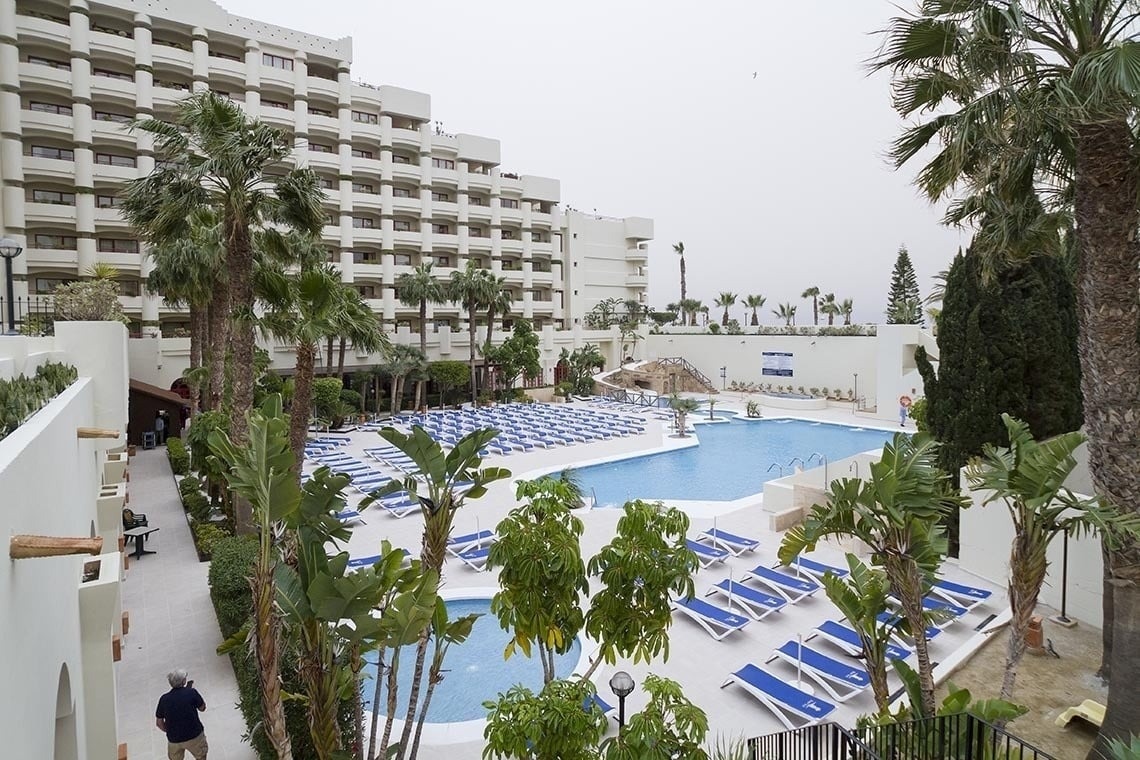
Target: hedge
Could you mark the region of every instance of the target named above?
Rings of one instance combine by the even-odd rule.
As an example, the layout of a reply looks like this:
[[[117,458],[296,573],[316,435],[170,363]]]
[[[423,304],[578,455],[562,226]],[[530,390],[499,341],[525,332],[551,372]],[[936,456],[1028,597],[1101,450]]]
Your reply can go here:
[[[167,442],[167,451],[172,471],[176,475],[186,476],[189,473],[190,461],[189,455],[182,440],[178,438],[170,438]]]

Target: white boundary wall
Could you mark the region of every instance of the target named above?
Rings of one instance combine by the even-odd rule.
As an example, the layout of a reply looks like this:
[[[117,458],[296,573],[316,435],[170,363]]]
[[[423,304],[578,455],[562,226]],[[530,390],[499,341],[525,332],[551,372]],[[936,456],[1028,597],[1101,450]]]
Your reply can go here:
[[[83,567],[90,555],[0,561],[0,733],[4,757],[112,760],[118,756],[112,638],[120,629],[118,593],[123,564],[116,542],[105,540],[98,581],[81,584]],[[127,414],[126,328],[119,323],[56,323],[56,338],[0,337],[0,377],[33,372],[45,359],[73,364],[79,370],[80,379],[0,442],[0,536],[19,534],[84,537],[101,534],[117,536],[120,514],[98,516],[97,503],[108,447],[119,445],[115,440],[77,440],[76,427],[89,426],[125,430]]]

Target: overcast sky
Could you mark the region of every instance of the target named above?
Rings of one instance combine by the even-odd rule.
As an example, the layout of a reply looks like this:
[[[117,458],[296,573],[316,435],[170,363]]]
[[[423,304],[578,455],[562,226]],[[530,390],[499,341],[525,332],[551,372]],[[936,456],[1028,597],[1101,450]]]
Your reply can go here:
[[[645,215],[656,221],[650,264],[650,302],[659,307],[679,298],[678,262],[671,243],[685,241],[689,295],[710,304],[720,290],[765,295],[766,322],[778,302],[802,303],[796,321],[810,323],[810,307],[798,297],[811,284],[855,302],[857,321],[881,321],[891,269],[900,243],[909,247],[923,293],[969,236],[940,226],[940,215],[910,185],[918,166],[893,171],[883,156],[902,123],[891,109],[886,75],[868,76],[862,63],[879,45],[875,35],[898,10],[887,0],[754,0],[686,2],[675,0],[575,0],[571,2],[436,0],[220,0],[233,13],[333,38],[354,37],[353,77],[430,93],[433,115],[450,132],[466,132],[501,139],[503,170],[559,178],[564,204],[613,216]]]

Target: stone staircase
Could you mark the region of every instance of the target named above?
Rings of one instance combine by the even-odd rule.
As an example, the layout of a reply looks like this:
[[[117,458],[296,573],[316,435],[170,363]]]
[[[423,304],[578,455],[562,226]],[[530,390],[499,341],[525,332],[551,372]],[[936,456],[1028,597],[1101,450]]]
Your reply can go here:
[[[609,385],[629,389],[649,390],[661,396],[668,396],[675,392],[713,394],[718,392],[711,380],[683,357],[664,357],[627,366],[609,375],[606,380]]]

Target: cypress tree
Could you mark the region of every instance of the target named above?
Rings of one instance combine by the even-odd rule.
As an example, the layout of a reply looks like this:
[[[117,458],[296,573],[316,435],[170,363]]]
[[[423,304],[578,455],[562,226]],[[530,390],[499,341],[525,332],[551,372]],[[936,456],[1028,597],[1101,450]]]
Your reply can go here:
[[[888,324],[922,324],[921,301],[917,279],[906,245],[900,246],[892,274],[886,313]]]
[[[980,454],[985,443],[1006,444],[1006,432],[999,417],[1004,411],[1027,422],[1038,440],[1080,428],[1082,419],[1075,294],[1071,280],[1056,257],[1036,256],[1006,265],[991,278],[983,278],[980,256],[969,254],[956,256],[948,274],[937,340],[940,354],[937,375],[923,348],[916,349],[916,362],[924,381],[927,404],[927,423],[933,436],[941,442],[940,465],[954,477],[970,457]]]

